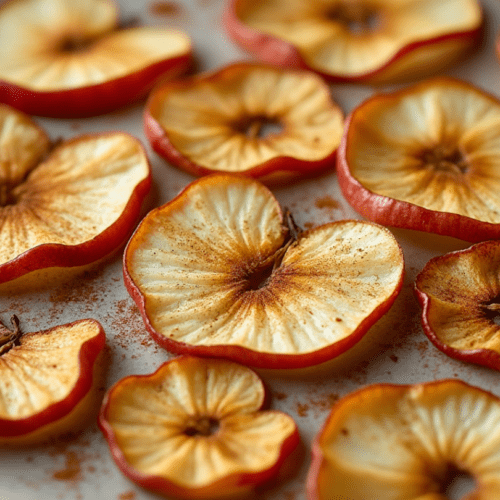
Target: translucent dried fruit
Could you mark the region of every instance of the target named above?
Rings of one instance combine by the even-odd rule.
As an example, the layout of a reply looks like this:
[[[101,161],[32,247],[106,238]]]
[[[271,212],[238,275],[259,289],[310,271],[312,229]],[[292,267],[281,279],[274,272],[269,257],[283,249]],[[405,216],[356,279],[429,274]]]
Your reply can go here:
[[[0,106],[0,283],[12,280],[32,271],[49,267],[69,267],[89,264],[109,254],[123,244],[137,222],[142,202],[149,189],[151,181],[150,167],[145,151],[138,140],[125,133],[105,133],[81,136],[62,143],[51,149],[50,141],[44,132],[25,115],[5,105]]]
[[[265,395],[265,389],[259,377],[250,369],[228,361],[180,357],[164,364],[152,375],[130,376],[121,380],[112,387],[105,398],[99,420],[101,428],[108,442],[115,462],[125,475],[142,486],[160,493],[186,498],[230,498],[253,490],[276,476],[287,458],[299,444],[298,430],[292,418],[282,412],[261,410]]]
[[[441,234],[473,242],[500,237],[500,175],[498,146],[500,142],[500,101],[468,83],[449,78],[437,78],[391,93],[378,95],[365,101],[353,111],[347,121],[345,133],[338,155],[337,173],[342,192],[351,205],[364,216],[381,224]]]
[[[431,259],[417,277],[415,285],[416,294],[422,306],[422,322],[425,333],[436,346],[451,357],[487,366],[496,369],[500,369],[500,342],[499,338],[500,324],[498,320],[500,315],[500,241],[489,241],[474,245],[467,249],[450,253]]]
[[[239,63],[211,73],[199,75],[177,82],[169,82],[155,89],[150,97],[145,115],[145,130],[154,150],[174,165],[196,175],[203,175],[217,171],[224,172],[243,173],[267,183],[284,183],[297,178],[306,177],[335,167],[335,155],[343,131],[343,113],[332,100],[328,86],[316,75],[303,71],[287,71],[260,65]]]
[[[178,31],[145,27],[136,27],[124,29],[118,25],[118,12],[114,2],[107,0],[12,0],[2,3],[0,14],[0,101],[32,114],[59,117],[90,116],[110,111],[126,105],[144,96],[152,87],[159,77],[176,76],[187,70],[191,60],[191,45],[188,36]]]
[[[100,355],[105,345],[105,334],[100,324],[96,320],[86,319],[40,331],[22,334],[17,318],[14,315],[11,329],[0,323],[0,445],[25,445],[37,443],[66,432],[74,432],[90,422],[92,418],[101,377],[104,372]]]
[[[498,454],[500,443],[500,400],[495,395],[457,380],[444,380],[435,382],[403,386],[384,384],[368,386],[341,399],[333,408],[313,446],[313,458],[308,479],[308,499],[313,500],[327,499],[372,500],[447,500],[446,489],[459,473],[467,474],[475,480],[475,488],[466,498],[477,500],[491,500],[500,496],[500,461]]]
[[[235,41],[264,61],[280,65],[309,68],[334,81],[349,81],[378,84],[418,78],[434,73],[461,58],[479,44],[483,19],[481,4],[476,0],[400,0],[391,2],[384,0],[231,0],[225,15],[225,26]]]
[[[232,175],[210,175],[195,181],[171,202],[150,212],[143,220],[128,243],[124,257],[125,284],[139,307],[147,328],[156,341],[171,351],[229,358],[248,365],[270,368],[298,368],[322,363],[340,354],[356,343],[390,307],[401,289],[404,266],[401,249],[390,232],[381,226],[361,221],[338,221],[301,232],[289,217],[285,217],[272,193],[260,183],[250,178]]]

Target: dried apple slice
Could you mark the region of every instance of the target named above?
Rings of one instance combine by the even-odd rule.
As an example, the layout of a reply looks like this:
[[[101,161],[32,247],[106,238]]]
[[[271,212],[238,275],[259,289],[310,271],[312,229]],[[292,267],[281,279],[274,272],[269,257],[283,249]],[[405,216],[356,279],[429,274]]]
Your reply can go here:
[[[337,170],[339,183],[345,197],[356,210],[369,219],[387,225],[446,235],[473,242],[500,237],[500,153],[500,101],[468,83],[445,77],[430,80],[393,93],[377,95],[365,101],[353,111],[347,121],[345,133],[338,154]]]
[[[338,221],[301,232],[289,217],[285,220],[276,199],[260,182],[243,176],[214,174],[193,182],[172,201],[152,211],[145,217],[128,243],[124,256],[124,275],[127,288],[139,307],[148,331],[158,343],[173,352],[229,358],[251,366],[270,368],[300,368],[321,363],[337,356],[356,343],[390,307],[401,289],[404,266],[401,249],[390,232],[381,226],[361,221]]]
[[[32,114],[55,117],[90,116],[110,111],[131,103],[144,96],[159,78],[178,76],[189,67],[191,60],[191,45],[189,37],[180,31],[142,27],[120,29],[117,8],[111,0],[11,0],[3,3],[0,10],[0,101]]]
[[[152,375],[128,376],[116,383],[105,397],[99,420],[100,426],[108,442],[114,460],[125,475],[142,486],[160,493],[186,498],[231,498],[249,492],[276,477],[286,460],[300,443],[296,424],[290,416],[278,411],[261,411],[265,397],[264,385],[258,376],[250,369],[229,361],[181,357],[164,364]]]
[[[405,0],[394,2],[382,0],[231,0],[224,18],[224,24],[234,40],[262,60],[275,64],[312,69],[330,80],[378,84],[420,78],[428,74],[433,74],[463,57],[479,44],[484,17],[478,0]]]
[[[495,395],[457,380],[442,380],[434,382],[403,386],[384,384],[368,386],[341,399],[333,408],[313,445],[313,457],[308,479],[308,499],[313,500],[341,499],[358,500],[448,500],[446,490],[461,473],[470,476],[475,482],[475,489],[467,495],[466,499],[489,500],[500,497],[500,461],[497,454],[500,444],[500,399]]]
[[[142,202],[150,188],[151,180],[150,166],[145,151],[138,140],[125,133],[109,133],[81,136],[65,142],[52,149],[45,133],[25,115],[5,105],[0,106],[0,284],[9,281],[35,270],[51,267],[66,267],[81,266],[99,260],[118,248],[128,238],[138,220]]]
[[[208,74],[203,74],[177,82],[168,82],[153,91],[149,99],[145,115],[145,131],[154,150],[174,165],[196,175],[204,175],[215,171],[241,173],[257,178],[268,184],[285,183],[294,179],[310,176],[334,167],[336,150],[340,142],[343,128],[343,113],[331,99],[329,87],[317,76],[307,71],[294,71],[241,62]]]
[[[425,333],[435,345],[449,356],[465,361],[476,363],[500,370],[500,342],[498,334],[500,330],[500,283],[498,277],[500,273],[500,241],[489,241],[476,244],[467,249],[450,253],[431,259],[417,277],[415,285],[416,294],[422,306],[422,322]]]
[[[47,330],[22,334],[17,316],[13,316],[11,329],[0,323],[0,445],[25,445],[34,444],[67,432],[74,432],[86,424],[99,406],[98,397],[99,384],[104,371],[101,354],[105,345],[105,335],[101,325],[96,320],[86,319],[54,327]]]

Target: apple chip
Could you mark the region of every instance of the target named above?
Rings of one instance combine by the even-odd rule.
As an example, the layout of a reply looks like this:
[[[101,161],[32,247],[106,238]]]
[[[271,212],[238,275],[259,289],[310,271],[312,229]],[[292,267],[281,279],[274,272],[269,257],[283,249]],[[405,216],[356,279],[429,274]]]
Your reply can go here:
[[[437,347],[451,357],[483,365],[500,370],[500,279],[500,241],[488,241],[474,245],[467,249],[450,253],[431,259],[417,277],[414,289],[422,306],[422,322],[425,333]]]
[[[335,404],[323,427],[313,444],[312,461],[308,478],[308,499],[315,500],[350,499],[348,500],[447,500],[446,488],[460,475],[470,476],[475,482],[475,489],[462,499],[489,500],[500,498],[500,461],[498,453],[500,446],[500,399],[495,395],[457,380],[443,380],[412,385],[377,384],[365,387],[345,397]]]
[[[52,148],[49,139],[41,129],[25,115],[5,105],[0,105],[0,284],[9,281],[35,270],[51,267],[69,267],[85,265],[105,257],[125,242],[137,222],[143,200],[149,190],[151,179],[149,163],[145,151],[138,140],[125,133],[105,133],[77,137]]]
[[[307,177],[334,168],[336,151],[343,131],[343,113],[331,99],[329,88],[319,77],[309,72],[286,70],[248,63],[238,63],[209,74],[203,74],[177,82],[168,82],[152,91],[145,115],[145,130],[154,150],[174,165],[196,175],[204,175],[215,171],[247,174],[269,184],[285,183],[298,178]]]
[[[279,65],[309,68],[332,80],[379,84],[419,78],[427,74],[432,74],[464,57],[473,48],[479,45],[483,22],[483,16],[480,4],[477,0],[394,0],[231,0],[224,19],[226,28],[234,40],[262,60]]]
[[[100,355],[105,345],[105,334],[100,324],[96,320],[86,319],[40,331],[23,334],[17,317],[13,315],[11,329],[0,323],[0,445],[25,445],[37,443],[63,433],[77,430],[91,420],[97,396],[100,377],[104,372]]]
[[[100,426],[108,442],[114,460],[125,475],[142,486],[160,493],[185,498],[231,498],[249,492],[276,477],[286,460],[297,447],[299,440],[298,430],[292,418],[278,411],[260,411],[264,402],[265,390],[261,380],[252,370],[229,361],[181,357],[164,364],[152,375],[126,377],[112,387],[105,398],[99,420]]]
[[[108,0],[9,0],[0,7],[0,101],[32,114],[56,117],[90,116],[110,111],[126,105],[146,95],[159,77],[176,76],[184,72],[189,66],[191,59],[191,43],[187,35],[178,31],[148,27],[122,29],[119,25],[117,8],[113,2]]]
[[[402,251],[390,232],[379,225],[353,220],[334,222],[303,232],[297,228],[288,213],[285,218],[273,194],[259,182],[244,176],[213,174],[193,182],[174,200],[152,211],[145,217],[128,243],[124,256],[125,285],[140,308],[147,328],[155,340],[170,351],[228,358],[252,366],[271,368],[298,368],[318,364],[337,356],[357,342],[390,307],[401,288],[404,268]]]
[[[360,104],[348,118],[344,137],[339,151],[337,168],[339,183],[345,197],[356,210],[369,219],[387,225],[446,235],[473,242],[500,237],[500,112],[500,101],[463,81],[444,77],[430,80],[392,93],[377,95]]]

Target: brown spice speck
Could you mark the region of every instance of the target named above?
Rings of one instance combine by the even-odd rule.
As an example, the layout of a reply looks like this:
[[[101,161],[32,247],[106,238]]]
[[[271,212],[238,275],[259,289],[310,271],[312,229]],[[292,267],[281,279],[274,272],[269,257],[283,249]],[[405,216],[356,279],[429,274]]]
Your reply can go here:
[[[297,406],[297,412],[298,416],[302,417],[306,417],[309,410],[309,405],[307,404],[298,403]]]
[[[315,202],[315,206],[320,209],[338,209],[340,206],[339,202],[327,195],[321,198],[318,198]]]
[[[136,491],[130,490],[119,494],[118,499],[119,500],[134,500],[136,497],[136,493],[134,492]]]
[[[170,1],[158,1],[150,4],[149,9],[150,13],[156,16],[175,16],[179,14],[182,9],[180,5],[176,2]]]
[[[398,361],[398,357],[395,355],[390,355],[389,357],[391,360],[392,361],[395,363],[399,362]]]
[[[71,451],[68,451],[65,456],[65,467],[53,473],[52,477],[57,480],[64,481],[71,481],[76,480],[81,478],[81,465],[80,460],[75,452]]]
[[[276,392],[274,395],[274,397],[278,400],[283,400],[287,398],[288,397],[287,394],[280,392]]]

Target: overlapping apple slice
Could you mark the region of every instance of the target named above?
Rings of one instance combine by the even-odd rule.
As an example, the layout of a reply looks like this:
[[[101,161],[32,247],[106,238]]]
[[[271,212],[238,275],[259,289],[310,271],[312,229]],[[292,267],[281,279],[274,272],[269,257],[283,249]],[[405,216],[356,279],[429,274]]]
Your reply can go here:
[[[299,440],[298,430],[292,418],[282,412],[261,410],[264,403],[265,391],[262,381],[252,370],[229,361],[181,357],[164,364],[152,375],[128,376],[116,383],[105,397],[99,420],[100,426],[108,442],[114,460],[125,475],[142,486],[160,493],[186,498],[232,498],[251,491],[277,476],[289,456],[297,447]]]
[[[422,306],[422,322],[425,333],[437,347],[451,357],[483,365],[500,370],[500,325],[499,321],[500,313],[500,241],[488,241],[474,245],[467,249],[450,253],[431,259],[417,277],[414,289]]]
[[[320,77],[306,71],[294,71],[247,63],[238,63],[211,73],[199,75],[177,82],[168,82],[153,91],[148,102],[145,118],[145,131],[154,150],[174,165],[196,175],[203,175],[217,171],[243,173],[269,184],[285,183],[295,179],[310,176],[334,167],[336,151],[343,131],[343,113],[331,99],[330,90]]]
[[[312,69],[331,80],[378,84],[420,78],[428,74],[433,74],[462,58],[479,43],[483,21],[482,9],[478,0],[400,0],[395,2],[377,0],[231,0],[224,19],[226,28],[234,40],[262,60],[274,64]]]
[[[495,395],[457,380],[443,380],[434,382],[405,386],[383,384],[368,386],[341,399],[333,408],[324,426],[313,444],[313,457],[308,479],[308,499],[313,500],[349,499],[357,500],[448,500],[447,490],[460,475],[469,477],[475,482],[474,490],[462,498],[481,500],[500,498],[500,399]]]
[[[67,432],[75,432],[88,423],[98,408],[99,384],[105,371],[101,354],[105,345],[105,335],[101,326],[97,321],[89,319],[82,320],[41,331],[22,333],[17,317],[13,315],[11,329],[0,323],[0,445],[25,445],[34,444]]]
[[[147,328],[155,340],[170,351],[228,358],[252,366],[271,368],[300,368],[321,363],[337,356],[356,343],[390,307],[401,289],[404,267],[401,249],[390,232],[379,225],[355,220],[338,221],[301,232],[288,214],[285,218],[273,194],[256,180],[236,175],[213,174],[193,182],[172,201],[152,211],[145,217],[128,243],[124,256],[124,275],[127,288],[139,307]]]
[[[105,257],[125,242],[137,222],[143,200],[149,190],[151,179],[150,167],[145,151],[138,140],[125,133],[109,133],[81,136],[65,142],[51,149],[50,141],[44,132],[25,115],[5,105],[0,105],[0,284],[9,281],[35,270],[51,267],[69,267],[85,265]]]
[[[445,77],[429,80],[396,92],[374,96],[359,105],[348,118],[345,133],[338,154],[337,172],[340,186],[345,197],[356,210],[366,217],[381,224],[441,234],[473,242],[500,237],[500,101],[468,83]]]
[[[182,73],[189,67],[191,59],[191,45],[189,37],[180,31],[147,27],[120,28],[116,5],[111,0],[8,0],[0,6],[0,100],[30,114],[57,117],[90,116],[110,111],[126,105],[144,96],[152,87],[159,77],[176,76]]]

